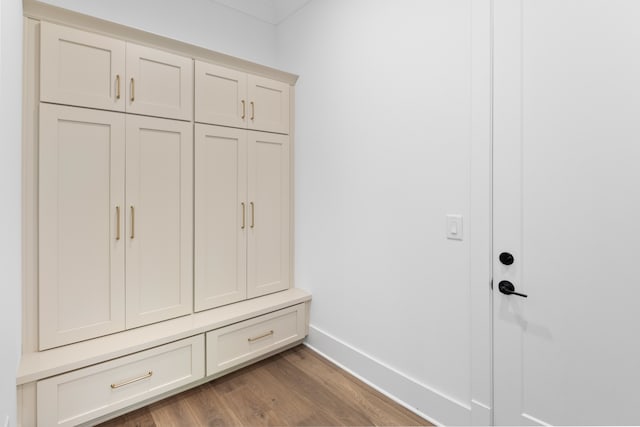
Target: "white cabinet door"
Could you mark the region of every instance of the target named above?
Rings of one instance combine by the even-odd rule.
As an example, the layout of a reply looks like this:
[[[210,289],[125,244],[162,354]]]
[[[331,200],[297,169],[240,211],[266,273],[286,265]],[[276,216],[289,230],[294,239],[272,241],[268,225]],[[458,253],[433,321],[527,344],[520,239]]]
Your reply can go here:
[[[248,225],[247,220],[247,130],[197,124],[195,143],[195,310],[199,311],[239,301],[246,298],[246,242]]]
[[[45,22],[41,23],[41,101],[119,111],[125,111],[125,42],[123,41]]]
[[[127,234],[126,273],[127,329],[191,313],[192,309],[192,215],[193,191],[192,176],[193,152],[192,127],[190,123],[164,119],[128,115],[126,121],[126,200]]]
[[[247,127],[248,108],[247,93],[247,74],[237,71],[195,60],[195,122],[243,128]]]
[[[125,114],[45,104],[40,105],[39,178],[39,298],[40,350],[46,349],[123,330],[125,325],[124,226]]]
[[[251,129],[278,133],[289,134],[289,118],[290,110],[289,85],[284,83],[269,79],[252,75],[248,75],[248,90],[249,104],[247,113],[249,116],[248,128]]]
[[[574,0],[495,0],[494,5],[494,249],[494,420],[496,425],[640,425],[640,322],[638,274],[638,257],[640,253],[640,169],[637,164],[640,159],[640,56],[635,53],[640,45],[640,1]],[[513,263],[500,262],[501,252],[512,253]],[[511,287],[529,297],[508,294]]]
[[[193,104],[193,59],[138,45],[127,43],[126,48],[126,65],[127,71],[126,88],[127,96],[126,111],[132,113],[185,120],[192,120]]]
[[[255,297],[289,288],[290,264],[290,175],[289,142],[288,136],[260,132],[248,131],[248,198],[249,204],[247,213],[248,237],[248,262],[247,285],[249,298]]]

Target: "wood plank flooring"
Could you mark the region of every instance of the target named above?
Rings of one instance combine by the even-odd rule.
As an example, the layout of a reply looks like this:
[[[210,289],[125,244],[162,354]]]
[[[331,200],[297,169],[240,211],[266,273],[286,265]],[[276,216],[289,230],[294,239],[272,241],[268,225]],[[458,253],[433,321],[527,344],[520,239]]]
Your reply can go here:
[[[432,425],[342,370],[304,346],[300,346],[180,394],[106,422],[100,427],[128,426],[132,427],[175,426],[369,426],[374,425],[397,426],[428,426]]]

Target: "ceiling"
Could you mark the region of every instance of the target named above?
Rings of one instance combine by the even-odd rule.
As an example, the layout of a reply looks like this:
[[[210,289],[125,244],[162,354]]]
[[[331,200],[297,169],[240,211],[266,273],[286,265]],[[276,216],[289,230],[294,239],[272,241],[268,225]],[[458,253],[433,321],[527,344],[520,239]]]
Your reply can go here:
[[[241,12],[252,16],[262,21],[276,25],[280,23],[312,0],[210,0],[216,3],[232,8]]]

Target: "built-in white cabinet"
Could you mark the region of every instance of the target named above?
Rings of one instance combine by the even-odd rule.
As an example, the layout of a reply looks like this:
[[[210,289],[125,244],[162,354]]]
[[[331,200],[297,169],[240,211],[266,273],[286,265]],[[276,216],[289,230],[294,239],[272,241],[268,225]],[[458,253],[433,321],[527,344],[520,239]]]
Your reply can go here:
[[[127,94],[126,103],[126,112],[132,113],[191,121],[193,117],[193,59],[134,44],[127,42],[126,55],[126,90]]]
[[[40,111],[39,178],[39,304],[40,346],[41,350],[123,330],[125,326],[125,277],[124,266],[125,248],[123,215],[125,206],[125,116],[121,113],[83,109],[55,105],[41,104]]]
[[[195,140],[195,311],[207,309],[289,288],[290,179],[289,136],[207,125],[196,124]]]
[[[107,334],[191,313],[192,309],[192,265],[193,147],[192,124],[184,122],[42,103],[40,109],[39,250],[40,348],[45,349]]]
[[[193,59],[99,35],[46,22],[41,23],[41,101],[46,102],[102,109],[191,121],[193,113]]]
[[[126,43],[120,40],[45,22],[41,22],[41,53],[40,60],[41,66],[40,79],[41,101],[125,112],[125,61]]]
[[[291,175],[290,102],[295,76],[197,48],[171,42],[148,34],[103,23],[117,34],[116,38],[28,18],[25,22],[25,162],[24,205],[26,234],[35,238],[25,238],[24,349],[18,376],[21,425],[63,425],[96,424],[118,412],[201,382],[205,376],[217,377],[303,340],[308,332],[308,293],[291,287]],[[70,22],[84,29],[94,24],[78,17]],[[172,53],[146,46],[167,46]]]
[[[195,121],[200,123],[227,126],[285,134],[289,134],[290,96],[289,84],[195,60]]]
[[[37,398],[39,402],[37,414],[38,426],[76,426],[87,422],[98,417],[198,380],[205,376],[204,344],[204,336],[202,334],[150,349],[145,351],[46,379],[37,383]]]
[[[249,207],[247,215],[248,231],[248,245],[247,292],[249,298],[257,297],[289,288],[290,256],[290,173],[289,136],[261,132],[248,131],[248,195]]]
[[[246,299],[247,293],[246,283],[247,237],[248,228],[247,223],[247,130],[195,124],[195,256],[194,260],[195,276],[194,286],[195,290],[194,309],[199,311],[228,304]]]
[[[191,313],[192,309],[193,281],[192,266],[193,214],[193,136],[191,123],[173,120],[127,115],[126,120],[126,201],[124,213],[127,217],[126,250],[126,327],[131,328]]]

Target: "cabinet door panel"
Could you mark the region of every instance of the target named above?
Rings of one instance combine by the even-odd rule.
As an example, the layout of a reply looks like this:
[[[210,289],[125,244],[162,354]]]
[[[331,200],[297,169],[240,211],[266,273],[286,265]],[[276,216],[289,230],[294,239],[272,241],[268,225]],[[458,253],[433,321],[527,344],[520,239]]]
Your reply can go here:
[[[287,134],[289,133],[289,107],[290,103],[289,94],[289,86],[284,83],[261,77],[250,75],[248,77],[248,93],[250,102],[248,114],[249,115],[248,128],[258,130]]]
[[[125,42],[102,36],[45,22],[41,23],[41,101],[119,111],[124,111],[125,47]]]
[[[192,125],[185,122],[137,116],[127,116],[126,170],[127,178],[126,184],[127,246],[126,262],[127,296],[127,329],[191,313],[192,303],[192,168],[193,156]]]
[[[124,114],[45,104],[41,104],[40,112],[39,181],[39,298],[40,350],[124,330],[124,256],[125,252],[121,217],[117,219],[117,211],[121,213],[124,206],[125,139]]]
[[[193,59],[138,45],[127,43],[126,47],[127,57],[127,112],[153,116],[188,120],[192,120],[193,102]]]
[[[247,173],[246,169],[247,155],[247,131],[243,130],[196,124],[195,187],[195,310],[199,311],[239,301],[246,298],[246,237],[248,208],[246,198]]]
[[[258,132],[249,132],[248,157],[248,195],[249,205],[248,220],[249,224],[248,241],[248,297],[252,298],[289,288],[290,237],[290,193],[289,140],[288,136]]]
[[[195,83],[196,87],[195,100],[195,122],[244,128],[247,126],[248,109],[247,96],[247,74],[215,65],[195,61]]]

